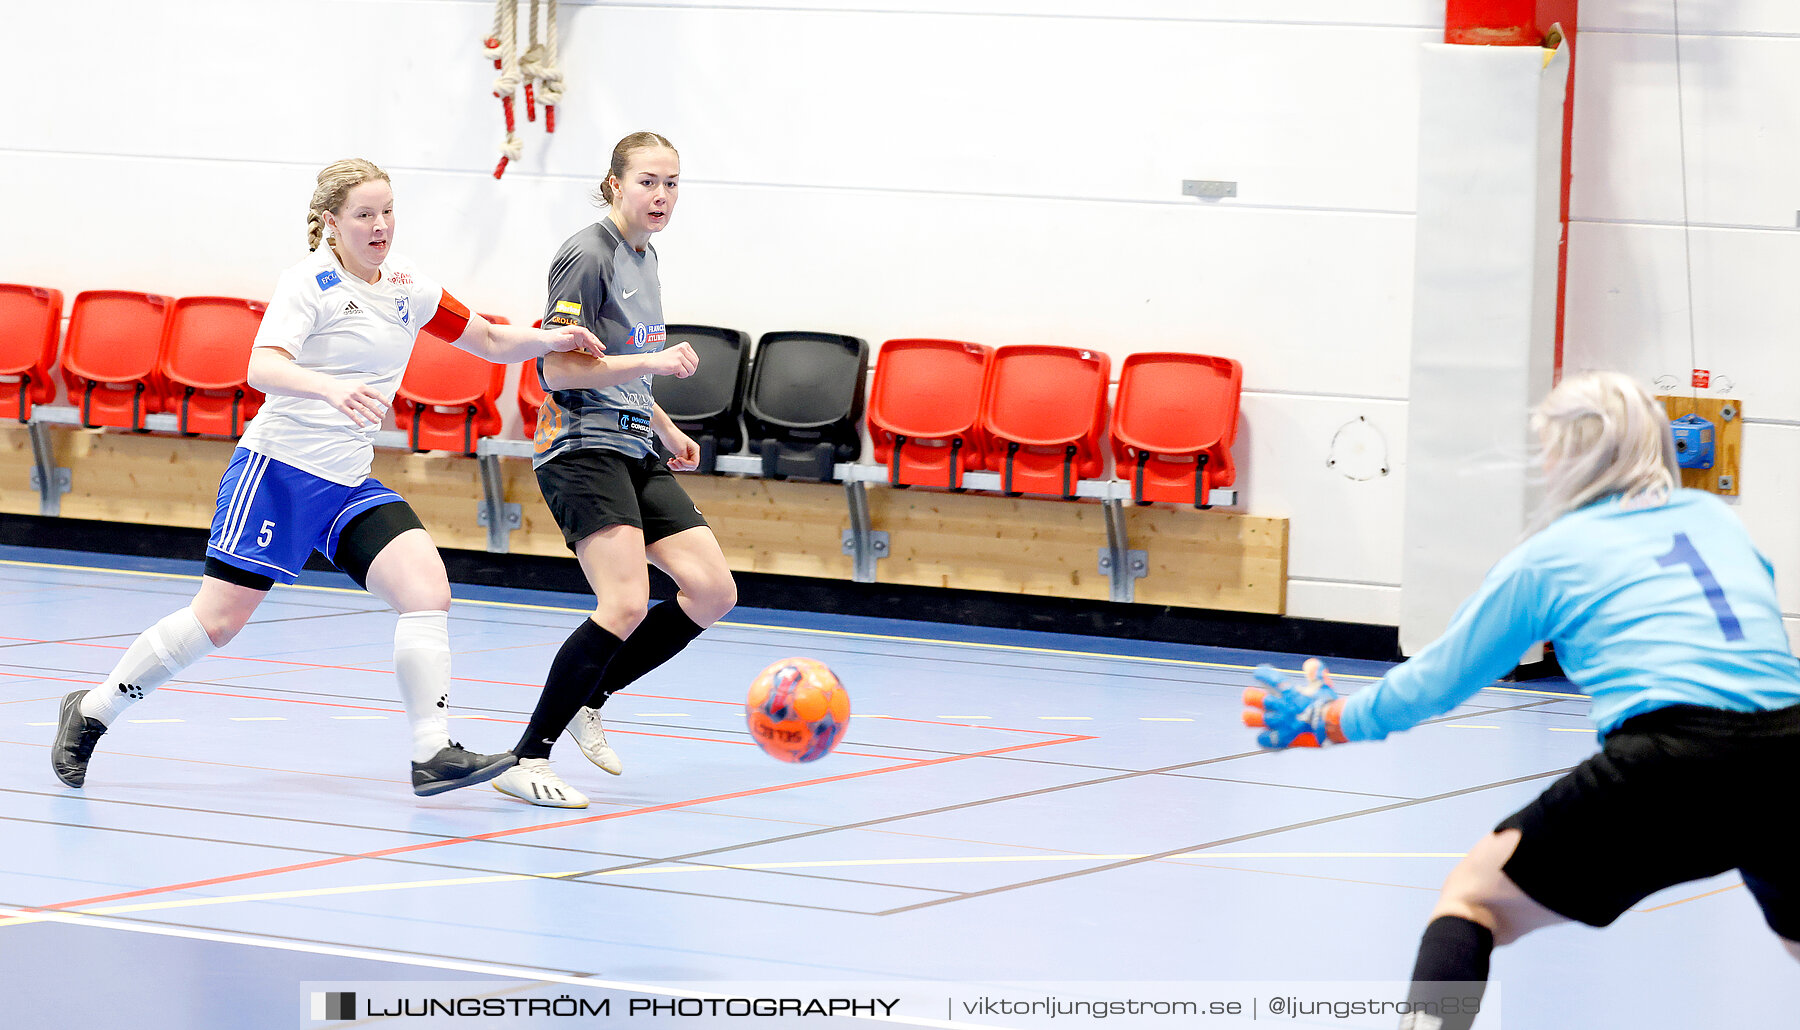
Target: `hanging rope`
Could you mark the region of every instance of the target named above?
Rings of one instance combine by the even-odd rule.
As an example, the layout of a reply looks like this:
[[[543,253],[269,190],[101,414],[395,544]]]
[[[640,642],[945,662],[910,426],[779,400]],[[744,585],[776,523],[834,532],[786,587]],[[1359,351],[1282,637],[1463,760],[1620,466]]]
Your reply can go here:
[[[555,107],[561,101],[563,82],[558,59],[558,0],[547,0],[546,11],[544,53],[540,63],[538,78],[542,86],[539,95],[545,107],[545,133],[555,133]]]
[[[515,94],[523,83],[527,121],[536,121],[536,101],[540,95],[544,103],[546,133],[555,132],[555,106],[560,102],[563,82],[557,59],[558,0],[548,0],[542,5],[545,9],[543,43],[539,41],[540,0],[530,0],[528,19],[528,44],[522,56],[518,51],[517,32],[518,0],[496,0],[493,30],[483,41],[483,54],[492,60],[499,75],[494,81],[493,92],[501,101],[505,120],[506,136],[500,148],[502,155],[493,173],[496,179],[501,178],[509,162],[519,159],[522,153],[522,142],[516,132]]]
[[[1682,219],[1690,359],[1689,369],[1698,369],[1694,303],[1693,266],[1685,136],[1685,116],[1682,75],[1681,25],[1679,14],[1679,0],[1670,0],[1673,25],[1675,86],[1678,132],[1678,147],[1682,203]],[[1690,386],[1697,401],[1700,385],[1694,378],[1690,378]]]
[[[534,97],[534,82],[541,77],[541,63],[544,50],[538,39],[539,0],[530,0],[528,20],[528,45],[520,59],[520,70],[523,77],[527,121],[536,121],[536,111]]]
[[[515,131],[514,96],[521,80],[518,64],[516,32],[516,0],[496,0],[494,30],[484,42],[485,49],[501,73],[494,81],[493,94],[501,99],[507,136],[501,146],[502,156],[493,173],[496,179],[501,178],[509,161],[518,159],[522,151],[522,145]]]

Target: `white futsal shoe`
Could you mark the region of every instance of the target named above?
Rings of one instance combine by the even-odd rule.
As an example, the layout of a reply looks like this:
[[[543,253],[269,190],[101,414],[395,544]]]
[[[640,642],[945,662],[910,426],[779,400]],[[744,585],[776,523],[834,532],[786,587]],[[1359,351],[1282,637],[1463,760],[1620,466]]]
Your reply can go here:
[[[599,709],[585,706],[579,709],[567,728],[568,734],[577,744],[581,751],[592,763],[610,774],[617,775],[622,774],[622,764],[617,754],[609,745],[603,727]]]
[[[589,802],[587,797],[565,783],[551,768],[547,759],[524,758],[493,780],[493,786],[499,791],[539,806],[576,809],[588,807]]]

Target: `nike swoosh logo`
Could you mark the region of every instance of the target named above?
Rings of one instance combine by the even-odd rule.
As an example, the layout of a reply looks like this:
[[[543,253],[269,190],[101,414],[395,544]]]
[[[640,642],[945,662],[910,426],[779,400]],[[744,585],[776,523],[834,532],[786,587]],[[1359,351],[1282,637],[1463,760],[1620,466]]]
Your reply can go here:
[[[630,299],[638,290],[634,289],[623,293],[623,299]]]

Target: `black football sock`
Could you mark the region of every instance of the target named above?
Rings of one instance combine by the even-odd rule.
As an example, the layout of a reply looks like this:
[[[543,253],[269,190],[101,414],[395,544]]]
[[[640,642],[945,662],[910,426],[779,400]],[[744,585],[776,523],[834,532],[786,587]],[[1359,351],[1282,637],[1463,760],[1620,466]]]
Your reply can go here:
[[[595,688],[610,662],[621,649],[620,639],[590,619],[584,619],[561,647],[553,661],[538,703],[514,752],[520,758],[548,758],[553,744]]]
[[[704,630],[694,623],[673,599],[654,605],[639,625],[620,646],[584,703],[598,709],[611,694],[629,685],[675,656]]]
[[[1441,1030],[1470,1030],[1489,976],[1491,954],[1494,947],[1493,932],[1480,924],[1457,916],[1441,916],[1433,920],[1423,932],[1408,998],[1410,1012],[1401,1022],[1402,1029],[1432,1027]]]

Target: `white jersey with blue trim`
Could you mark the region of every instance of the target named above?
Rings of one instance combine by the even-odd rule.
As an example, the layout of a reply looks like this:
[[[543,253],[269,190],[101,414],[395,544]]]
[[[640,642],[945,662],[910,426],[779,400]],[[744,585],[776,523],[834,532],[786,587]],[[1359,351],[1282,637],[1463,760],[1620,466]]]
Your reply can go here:
[[[1708,493],[1680,488],[1661,506],[1634,507],[1609,498],[1565,515],[1503,557],[1454,617],[1442,637],[1345,703],[1342,730],[1350,740],[1378,739],[1450,710],[1510,671],[1530,645],[1549,640],[1568,679],[1593,698],[1592,717],[1602,738],[1633,716],[1671,705],[1694,705],[1734,711],[1772,710],[1800,704],[1800,665],[1790,651],[1770,566],[1727,505]]]
[[[401,381],[419,331],[433,318],[443,297],[442,288],[401,255],[392,254],[382,263],[380,280],[372,285],[345,270],[329,246],[323,246],[282,274],[252,346],[286,350],[300,367],[371,387],[390,404]],[[355,485],[368,476],[372,463],[373,439],[380,426],[360,426],[322,399],[271,394],[243,435],[240,445],[341,485]]]

